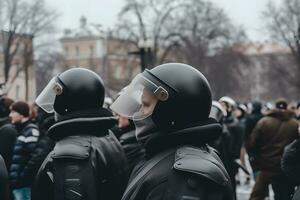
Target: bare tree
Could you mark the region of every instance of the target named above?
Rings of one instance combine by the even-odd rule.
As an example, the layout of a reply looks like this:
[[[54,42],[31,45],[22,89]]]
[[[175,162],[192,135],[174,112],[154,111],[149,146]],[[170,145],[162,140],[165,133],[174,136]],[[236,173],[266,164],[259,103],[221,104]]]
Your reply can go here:
[[[263,13],[264,18],[266,22],[266,27],[272,39],[282,44],[285,44],[289,49],[291,53],[294,64],[289,63],[288,66],[286,61],[281,62],[282,60],[282,55],[280,59],[277,59],[272,56],[270,58],[270,63],[274,66],[273,68],[280,74],[285,76],[278,76],[284,78],[289,84],[294,86],[300,89],[300,78],[299,80],[300,72],[300,0],[283,0],[280,5],[277,6],[270,1],[266,7],[265,11]],[[285,59],[290,59],[290,55],[286,55]]]
[[[205,73],[210,73],[210,62],[208,62],[211,58],[215,59],[225,57],[229,58],[233,56],[237,59],[240,57],[233,55],[236,53],[232,47],[237,43],[246,39],[246,35],[240,27],[233,25],[223,10],[217,7],[210,2],[203,1],[187,0],[181,7],[182,15],[178,16],[170,21],[168,29],[174,30],[168,37],[176,41],[179,48],[177,48],[184,57],[184,60],[189,63],[200,68]],[[223,64],[228,64],[228,69],[231,64],[236,61],[233,59],[224,59],[228,62]],[[227,63],[232,61],[232,63]]]
[[[50,80],[53,76],[54,71],[57,66],[62,66],[64,62],[64,56],[61,54],[56,52],[52,52],[50,53],[47,51],[43,51],[39,56],[35,62],[35,67],[36,65],[35,72],[35,73],[39,75],[36,78],[37,83],[39,83],[37,86],[37,93],[38,95]]]
[[[118,33],[118,37],[122,37],[126,41],[131,41],[137,46],[139,40],[145,40],[149,39],[153,40],[153,60],[155,65],[168,61],[175,61],[188,63],[200,69],[206,76],[210,78],[213,86],[218,96],[228,94],[233,88],[237,88],[238,82],[243,79],[244,74],[242,69],[239,67],[241,62],[247,62],[246,57],[233,49],[235,44],[246,40],[246,35],[241,27],[235,26],[227,16],[222,9],[217,7],[210,2],[202,0],[177,0],[173,1],[165,0],[128,0],[119,17],[120,19],[117,29]]]
[[[30,2],[22,0],[3,0],[4,8],[4,16],[5,22],[2,26],[2,40],[4,52],[4,71],[5,83],[9,82],[9,76],[13,60],[14,60],[17,54],[21,54],[22,60],[19,64],[20,65],[19,69],[15,70],[15,74],[11,77],[17,77],[20,71],[24,71],[25,77],[26,95],[25,99],[28,100],[28,72],[29,66],[33,64],[33,48],[32,44],[34,38],[38,38],[44,34],[53,32],[54,28],[53,21],[59,16],[53,10],[49,10],[45,4],[44,0],[35,0]]]
[[[172,34],[172,30],[167,30],[167,24],[169,24],[172,16],[181,8],[181,4],[185,1],[181,0],[172,1],[164,0],[127,0],[126,4],[122,10],[119,15],[119,23],[116,28],[117,33],[117,37],[122,38],[126,41],[130,41],[138,47],[139,41],[144,40],[142,41],[150,40],[153,42],[151,63],[156,64],[162,61],[166,56],[167,52],[171,50],[172,46],[176,46],[176,41],[174,42],[169,39],[167,43],[162,43],[162,40],[168,38],[168,35]],[[161,52],[161,47],[164,45],[165,52]]]

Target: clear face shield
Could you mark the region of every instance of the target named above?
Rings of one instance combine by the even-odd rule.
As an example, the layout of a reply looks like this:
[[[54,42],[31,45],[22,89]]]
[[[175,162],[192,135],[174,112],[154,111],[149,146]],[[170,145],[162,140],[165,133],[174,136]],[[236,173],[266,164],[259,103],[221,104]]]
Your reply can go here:
[[[166,101],[169,96],[167,90],[162,87],[157,85],[150,80],[145,77],[141,74],[138,74],[132,81],[130,85],[126,89],[115,101],[110,107],[113,111],[134,121],[142,120],[145,119],[151,115],[158,101]]]
[[[40,107],[46,112],[49,113],[53,113],[54,111],[54,107],[53,107],[56,96],[61,95],[63,91],[63,89],[62,85],[58,82],[58,78],[57,77],[53,77],[48,84],[39,95],[36,99],[36,104]]]

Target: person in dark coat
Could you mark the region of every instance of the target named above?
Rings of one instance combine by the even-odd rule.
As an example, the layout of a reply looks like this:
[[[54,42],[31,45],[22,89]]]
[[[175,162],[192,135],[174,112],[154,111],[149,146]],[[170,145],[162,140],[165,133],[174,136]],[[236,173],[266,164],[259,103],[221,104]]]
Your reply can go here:
[[[261,102],[257,101],[254,101],[252,104],[252,109],[251,113],[246,116],[245,121],[245,125],[243,142],[243,146],[241,154],[241,160],[244,164],[245,162],[245,156],[247,152],[248,156],[248,157],[250,165],[252,165],[253,154],[249,148],[249,143],[250,135],[256,124],[263,116],[262,111],[262,106]],[[255,169],[252,169],[254,181],[256,179],[257,173]],[[247,183],[251,182],[250,181],[250,177],[247,177]],[[268,196],[268,191],[266,191],[266,196]]]
[[[288,110],[287,109],[287,103],[283,98],[276,101],[276,109],[271,110],[271,111],[257,123],[250,137],[249,147],[253,153],[253,169],[259,171],[253,190],[249,199],[254,200],[263,199],[265,196],[265,192],[269,184],[272,185],[276,200],[288,200],[293,192],[294,185],[288,180],[281,170],[280,162],[283,154],[284,147],[298,137],[298,124],[294,117],[294,113]]]
[[[3,158],[5,162],[6,166],[7,169],[11,168],[10,167],[13,154],[13,151],[16,139],[18,135],[18,133],[14,126],[12,125],[10,120],[9,117],[10,110],[9,108],[10,106],[13,102],[13,100],[7,97],[0,97],[0,154]]]
[[[231,167],[232,165],[232,168],[228,170],[229,176],[230,176],[234,191],[235,197],[236,195],[236,175],[238,171],[239,166],[236,161],[240,159],[240,154],[243,142],[243,128],[239,122],[239,120],[234,116],[234,112],[237,106],[235,101],[231,98],[227,96],[225,96],[221,98],[220,97],[219,101],[227,112],[227,116],[223,119],[223,123],[227,128],[230,135],[231,140],[231,144],[230,148],[231,156],[230,162],[232,162]]]
[[[3,200],[9,200],[9,184],[8,180],[9,181],[6,167],[3,159],[1,155],[0,156],[0,199]]]
[[[126,189],[121,200],[144,200],[203,199],[211,200],[220,199],[232,200],[233,198],[230,179],[216,151],[207,145],[207,143],[213,141],[221,134],[222,128],[215,119],[209,118],[212,101],[210,87],[205,77],[197,70],[189,65],[176,63],[170,63],[161,65],[137,75],[125,91],[110,107],[113,111],[134,121],[136,129],[135,133],[137,140],[144,146],[146,155],[144,159],[139,162],[133,170]]]
[[[10,111],[10,107],[13,102],[14,104],[14,101],[10,98],[2,96],[0,98],[0,127],[2,127],[2,126],[7,124],[10,123],[9,115]]]
[[[299,137],[290,144],[285,147],[281,162],[281,167],[286,176],[292,181],[294,182],[297,187],[298,188],[293,197],[293,200],[299,200],[300,198],[300,159],[299,161],[300,155],[300,141]]]
[[[13,103],[10,108],[11,111],[9,115],[13,124],[15,125],[19,135],[14,146],[12,161],[9,171],[10,183],[12,190],[13,195],[16,200],[25,200],[30,199],[31,192],[31,188],[35,174],[32,169],[34,167],[31,162],[29,162],[33,155],[39,136],[39,131],[37,126],[30,121],[29,114],[29,106],[27,103],[20,101]]]
[[[256,101],[252,103],[252,110],[250,114],[246,116],[245,125],[244,143],[248,154],[252,154],[249,151],[248,147],[250,136],[251,133],[257,123],[263,116],[262,111],[261,113],[262,107],[262,106],[260,102]]]
[[[50,200],[55,199],[57,200],[70,199],[98,200],[102,199],[119,200],[125,188],[128,177],[128,168],[125,155],[119,142],[109,129],[114,126],[115,120],[111,112],[101,106],[103,106],[105,90],[102,79],[94,72],[90,70],[82,68],[72,68],[58,75],[52,79],[37,98],[36,103],[47,112],[55,114],[55,123],[48,129],[48,136],[56,142],[54,149],[49,154],[43,163],[39,171],[33,188],[32,197],[33,200]]]
[[[240,152],[240,159],[241,165],[245,168],[246,168],[245,155],[246,152],[243,139],[244,138],[246,122],[246,118],[248,114],[248,108],[243,104],[239,104],[235,110],[234,113],[235,116],[238,120],[239,127],[241,127],[242,132],[242,136],[241,141],[242,139],[242,144]],[[250,181],[250,177],[248,175],[247,178],[248,182]],[[240,183],[240,181],[238,178],[238,183]]]

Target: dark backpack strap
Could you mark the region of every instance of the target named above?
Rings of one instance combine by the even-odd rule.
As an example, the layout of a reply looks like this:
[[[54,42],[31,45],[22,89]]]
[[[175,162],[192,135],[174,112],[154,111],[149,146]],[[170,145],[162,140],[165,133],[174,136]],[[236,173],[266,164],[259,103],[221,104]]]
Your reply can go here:
[[[145,163],[145,165],[146,167],[141,170],[134,178],[129,184],[126,189],[122,198],[122,200],[127,200],[129,196],[136,187],[141,187],[141,181],[144,179],[148,172],[162,160],[175,151],[173,150],[168,150],[159,154],[152,159]],[[139,189],[135,190],[138,191],[138,190]]]

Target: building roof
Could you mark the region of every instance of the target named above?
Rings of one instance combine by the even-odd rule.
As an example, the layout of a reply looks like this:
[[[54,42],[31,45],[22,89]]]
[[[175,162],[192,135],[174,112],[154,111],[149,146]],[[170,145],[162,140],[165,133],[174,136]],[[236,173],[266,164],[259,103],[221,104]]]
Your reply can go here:
[[[79,21],[79,27],[75,29],[65,29],[64,31],[64,35],[62,38],[62,40],[75,38],[78,39],[80,38],[85,39],[98,38],[102,38],[104,34],[104,30],[103,32],[102,27],[100,24],[87,23],[87,18],[83,16],[82,16]]]

